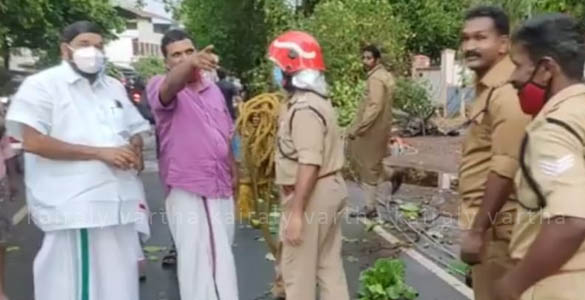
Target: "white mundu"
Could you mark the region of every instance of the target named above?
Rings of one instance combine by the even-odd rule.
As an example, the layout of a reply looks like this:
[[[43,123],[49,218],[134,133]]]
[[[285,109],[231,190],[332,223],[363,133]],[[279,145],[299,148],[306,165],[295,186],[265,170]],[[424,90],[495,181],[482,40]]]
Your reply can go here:
[[[52,160],[30,153],[25,153],[25,180],[28,206],[34,222],[45,234],[42,247],[34,261],[35,300],[138,300],[138,275],[137,266],[139,241],[135,224],[139,213],[139,203],[145,200],[144,189],[135,171],[123,171],[96,160],[80,161]],[[98,147],[115,147],[127,144],[129,137],[150,129],[150,125],[141,116],[127,97],[125,89],[118,80],[99,74],[95,82],[91,83],[75,71],[67,61],[62,64],[29,77],[23,82],[10,107],[7,117],[7,127],[10,135],[21,139],[21,125],[26,125],[45,135],[67,143]]]

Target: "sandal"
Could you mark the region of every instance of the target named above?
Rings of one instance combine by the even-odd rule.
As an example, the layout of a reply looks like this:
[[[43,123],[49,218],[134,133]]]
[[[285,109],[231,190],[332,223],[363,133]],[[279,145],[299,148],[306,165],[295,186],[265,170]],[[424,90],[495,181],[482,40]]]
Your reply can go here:
[[[176,266],[177,262],[177,253],[175,249],[171,249],[168,253],[167,255],[162,258],[162,266],[165,267],[171,267]]]
[[[146,272],[146,260],[142,260],[138,262],[139,276],[139,281],[141,282],[145,281],[147,277]]]

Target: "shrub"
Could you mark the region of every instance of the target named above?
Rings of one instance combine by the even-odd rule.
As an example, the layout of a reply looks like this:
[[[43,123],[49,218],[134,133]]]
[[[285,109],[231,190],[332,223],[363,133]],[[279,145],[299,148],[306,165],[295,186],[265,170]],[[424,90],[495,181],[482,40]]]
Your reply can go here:
[[[434,111],[434,107],[431,101],[429,93],[423,84],[415,80],[404,78],[398,78],[396,84],[396,88],[394,92],[394,107],[399,109],[407,113],[412,117],[425,118],[429,117]]]

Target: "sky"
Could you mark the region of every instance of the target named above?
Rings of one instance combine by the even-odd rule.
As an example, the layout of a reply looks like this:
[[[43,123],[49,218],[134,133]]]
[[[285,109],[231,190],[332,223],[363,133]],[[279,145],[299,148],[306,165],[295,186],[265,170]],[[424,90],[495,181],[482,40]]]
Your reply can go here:
[[[145,11],[166,17],[172,19],[172,15],[165,10],[165,5],[163,1],[164,0],[144,0],[144,1],[146,5],[144,9]],[[136,0],[113,0],[113,3],[118,4],[122,4],[130,6],[132,6],[136,5]],[[178,0],[172,0],[175,1],[180,1]]]

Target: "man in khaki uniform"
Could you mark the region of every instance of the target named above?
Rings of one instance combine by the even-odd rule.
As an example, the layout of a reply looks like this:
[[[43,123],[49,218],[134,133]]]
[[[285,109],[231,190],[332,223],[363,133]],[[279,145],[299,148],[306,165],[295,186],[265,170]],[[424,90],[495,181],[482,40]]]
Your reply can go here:
[[[476,300],[492,300],[491,285],[495,279],[501,277],[512,264],[508,251],[508,247],[514,220],[515,206],[513,191],[513,179],[518,167],[518,154],[523,131],[530,118],[522,112],[518,103],[516,91],[507,81],[515,67],[507,56],[509,47],[509,23],[506,15],[500,8],[480,6],[470,10],[466,14],[462,37],[463,42],[462,46],[467,64],[476,74],[476,98],[472,104],[470,115],[470,124],[464,141],[462,159],[459,172],[460,212],[460,225],[464,233],[461,254],[462,260],[471,265],[473,287]]]
[[[276,160],[276,182],[281,188],[282,207],[281,236],[283,243],[281,266],[287,299],[315,300],[317,283],[320,289],[320,299],[325,300],[350,300],[341,255],[342,240],[341,229],[341,221],[348,196],[344,180],[340,172],[344,164],[343,151],[343,143],[335,112],[330,101],[326,97],[327,89],[323,73],[325,69],[320,47],[315,39],[306,33],[292,31],[282,35],[272,42],[269,51],[270,58],[275,64],[275,80],[281,83],[290,96],[286,104],[288,109],[281,115],[278,134]]]
[[[582,81],[585,58],[585,40],[575,21],[565,15],[553,14],[539,17],[528,21],[513,35],[511,57],[517,67],[511,79],[518,92],[521,108],[527,113],[535,117],[527,128],[522,143],[519,170],[516,183],[519,204],[518,215],[510,247],[513,258],[520,261],[493,287],[495,295],[492,300],[572,300],[585,299],[585,101],[585,86]]]
[[[377,216],[376,206],[377,202],[377,185],[386,178],[382,162],[387,153],[392,121],[392,98],[395,82],[394,78],[391,73],[387,71],[381,62],[381,52],[375,46],[369,45],[362,50],[362,61],[368,73],[367,86],[364,96],[358,107],[356,118],[348,133],[349,143],[350,159],[360,178],[366,199],[366,205],[363,211],[351,216],[364,216],[372,218]]]

